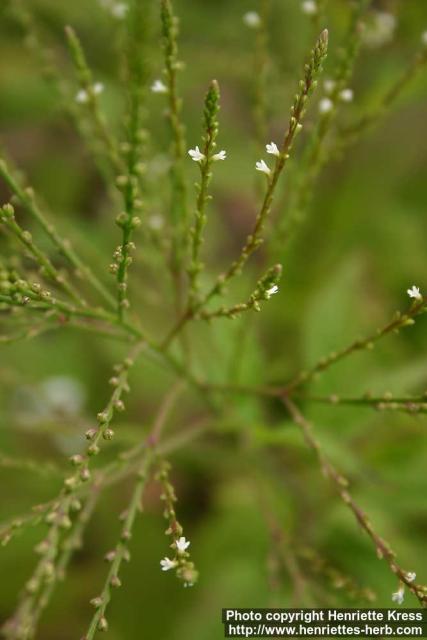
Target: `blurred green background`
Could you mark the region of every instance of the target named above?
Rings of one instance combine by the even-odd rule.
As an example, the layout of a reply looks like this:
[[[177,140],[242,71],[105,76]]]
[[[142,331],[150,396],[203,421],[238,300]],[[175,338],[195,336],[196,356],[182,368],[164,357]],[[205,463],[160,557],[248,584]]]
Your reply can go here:
[[[178,509],[200,575],[198,586],[184,590],[172,575],[159,572],[159,560],[169,552],[158,491],[149,486],[144,515],[138,520],[131,546],[133,560],[122,571],[124,588],[115,593],[108,615],[111,640],[149,638],[214,640],[222,637],[221,607],[302,606],[286,570],[277,570],[265,507],[284,531],[291,555],[298,548],[315,549],[324,563],[378,594],[374,606],[389,607],[396,582],[328,484],[278,402],[226,396],[227,414],[215,433],[172,455],[173,477],[179,499]],[[426,291],[426,250],[427,82],[424,70],[379,125],[322,173],[309,215],[282,256],[285,271],[279,294],[249,319],[190,327],[197,374],[212,381],[225,381],[234,360],[237,335],[246,332],[238,373],[241,383],[282,383],[303,367],[388,321],[394,311],[407,305],[406,289],[414,283]],[[180,56],[186,66],[180,77],[189,147],[200,143],[202,98],[210,79],[217,78],[223,91],[219,148],[226,148],[229,158],[215,167],[205,247],[206,284],[236,256],[255,215],[258,184],[253,165],[264,153],[255,142],[252,115],[254,33],[241,20],[246,11],[258,9],[256,1],[175,0],[175,10],[181,19]],[[56,224],[112,288],[108,265],[119,237],[113,221],[118,209],[96,166],[41,73],[39,61],[24,44],[22,31],[3,2],[0,11],[0,139],[9,154],[44,200]],[[59,330],[28,341],[0,346],[0,444],[3,455],[67,466],[66,456],[83,446],[81,435],[108,399],[111,366],[126,354],[123,345],[89,334]],[[427,453],[425,417],[362,409],[308,405],[304,407],[325,450],[351,479],[355,497],[369,515],[377,531],[392,543],[402,565],[427,583],[425,476]],[[75,80],[64,42],[63,26],[70,23],[81,36],[95,78],[106,85],[101,101],[113,128],[119,132],[124,104],[118,70],[121,25],[94,1],[31,0],[28,5],[71,88]],[[106,570],[102,555],[116,542],[120,528],[117,518],[131,493],[131,481],[106,491],[87,530],[84,543],[42,620],[38,638],[69,640],[82,636],[92,613],[88,601],[100,591]],[[421,317],[413,328],[383,340],[373,352],[357,354],[333,368],[313,383],[313,393],[359,395],[365,392],[421,393],[426,389],[425,320]],[[382,94],[411,60],[427,25],[427,5],[424,0],[386,2],[373,2],[374,10],[392,12],[397,20],[394,37],[380,48],[363,47],[354,80],[355,103],[343,107],[343,119],[348,122]],[[314,28],[296,0],[272,1],[270,40],[271,61],[267,95],[271,138],[280,141],[305,55],[315,39]],[[117,440],[101,455],[101,464],[144,435],[174,378],[161,367],[142,359],[132,373],[127,412],[116,421]],[[149,331],[159,339],[170,325],[172,301],[164,265],[152,247],[138,241],[138,257],[131,274],[130,297]],[[169,133],[163,114],[165,97],[151,94],[147,99],[149,133],[145,215],[168,217],[165,190]],[[32,505],[49,499],[61,488],[61,475],[0,468],[1,520],[29,511]],[[1,551],[0,620],[8,618],[36,560],[32,548],[43,536],[43,526],[28,530]],[[320,606],[370,606],[368,601],[331,582],[326,570],[316,573],[314,560],[299,558],[311,601]],[[348,22],[349,2],[330,0],[327,4],[330,51],[324,74],[332,69]],[[192,391],[186,391],[168,426],[177,432],[206,411]],[[263,250],[232,289],[230,300],[244,300],[266,262]],[[152,79],[160,77],[162,66],[157,2],[152,4]],[[186,166],[190,195],[198,169],[189,159]],[[308,111],[307,134],[316,116],[316,106]],[[0,184],[1,202],[8,201],[8,190]],[[4,237],[0,236],[1,251],[11,253]],[[300,136],[294,163],[307,138]],[[271,445],[267,440],[263,426],[271,430]],[[404,604],[417,606],[409,594]]]

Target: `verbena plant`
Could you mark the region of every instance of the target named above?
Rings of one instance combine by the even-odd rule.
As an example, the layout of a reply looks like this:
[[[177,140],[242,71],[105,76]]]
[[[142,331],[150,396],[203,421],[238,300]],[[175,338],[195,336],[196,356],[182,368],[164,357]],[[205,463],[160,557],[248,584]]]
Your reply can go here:
[[[122,529],[114,548],[106,551],[107,568],[104,581],[91,602],[94,608],[83,638],[87,640],[108,628],[108,609],[115,589],[122,585],[122,564],[130,560],[131,535],[149,482],[160,486],[171,551],[160,562],[161,570],[174,572],[184,586],[194,586],[198,577],[190,546],[176,512],[176,497],[167,459],[174,450],[191,447],[194,440],[216,433],[228,435],[222,446],[235,450],[234,434],[245,431],[245,416],[238,418],[229,407],[242,396],[252,397],[261,411],[272,402],[299,429],[319,468],[389,569],[394,601],[401,604],[406,590],[422,605],[427,604],[427,590],[384,538],[354,497],[347,479],[318,440],[311,422],[304,416],[311,403],[364,406],[391,412],[427,413],[425,395],[341,396],[335,393],[319,397],[311,389],[319,374],[359,351],[373,349],[377,342],[412,325],[427,309],[423,296],[415,285],[409,288],[410,304],[380,328],[337,349],[286,380],[273,380],[268,366],[258,372],[258,385],[241,384],[239,367],[253,312],[262,312],[272,296],[280,294],[281,262],[289,243],[310,210],[317,181],[324,167],[349,151],[351,145],[388,112],[427,60],[427,40],[425,33],[412,61],[371,107],[360,107],[352,121],[341,117],[343,106],[353,101],[352,80],[362,41],[372,33],[373,14],[368,0],[355,0],[346,7],[347,30],[341,43],[328,42],[327,2],[302,2],[302,9],[311,17],[315,35],[290,107],[283,108],[281,137],[270,142],[269,91],[271,64],[268,31],[273,2],[260,0],[258,10],[244,14],[244,22],[254,35],[252,105],[254,141],[264,158],[246,168],[250,184],[257,169],[261,175],[253,196],[258,206],[249,232],[230,264],[223,264],[219,275],[205,265],[204,243],[208,218],[216,216],[211,201],[213,175],[229,161],[227,145],[220,132],[220,88],[216,79],[210,82],[204,98],[201,133],[196,121],[188,131],[182,122],[185,109],[179,87],[179,74],[184,68],[178,53],[178,23],[170,1],[102,2],[103,7],[120,21],[120,77],[124,90],[123,127],[112,126],[103,110],[103,86],[94,74],[76,30],[68,26],[64,32],[75,74],[65,78],[26,2],[10,1],[11,14],[23,32],[30,51],[38,58],[47,78],[93,156],[115,211],[117,243],[111,258],[89,265],[76,243],[71,243],[5,151],[0,159],[0,176],[11,198],[0,207],[2,254],[0,262],[1,343],[33,339],[48,331],[74,328],[129,345],[129,350],[107,379],[112,388],[110,399],[97,415],[97,424],[85,430],[86,445],[70,457],[71,470],[64,476],[62,487],[51,499],[1,526],[0,534],[3,547],[35,524],[45,529],[35,550],[39,557],[21,593],[17,607],[3,627],[5,639],[35,638],[39,619],[81,545],[101,494],[109,488],[131,477],[134,486],[121,517]],[[143,367],[146,360],[168,370],[176,380],[161,402],[151,428],[129,449],[121,442],[117,457],[103,457],[119,428],[133,369]],[[275,562],[286,569],[295,585],[298,605],[316,602],[301,595],[305,580],[302,567],[307,563],[315,577],[319,575],[370,602],[372,594],[330,565],[315,550],[292,545],[265,495],[260,495],[260,508],[270,529]],[[232,363],[221,363],[221,378],[212,377],[195,352],[194,328],[197,323],[229,323],[236,318],[240,324],[233,340]],[[144,306],[133,305],[132,294],[138,297],[132,271],[141,256],[166,285],[156,299],[160,315],[171,320],[165,335],[152,335],[145,326]],[[150,175],[150,136],[147,108],[149,90],[156,94],[165,112],[170,140],[167,180]],[[168,437],[163,432],[184,390],[204,413]],[[269,425],[256,427],[259,448],[286,447],[280,433]],[[157,45],[156,20],[160,28],[164,68],[158,80],[152,70],[150,51]],[[2,465],[36,471],[43,469],[37,461],[2,458]],[[236,283],[244,272],[252,283],[249,293],[236,300]],[[320,80],[328,49],[334,54],[328,77]],[[235,464],[245,466],[253,457],[243,449]],[[262,488],[269,470],[253,471]],[[162,208],[163,217],[150,214],[151,202]],[[195,191],[188,185],[194,170],[199,174]],[[285,191],[280,189],[282,174],[289,173]],[[252,258],[258,251],[261,257],[254,268]],[[110,282],[104,277],[108,259]]]

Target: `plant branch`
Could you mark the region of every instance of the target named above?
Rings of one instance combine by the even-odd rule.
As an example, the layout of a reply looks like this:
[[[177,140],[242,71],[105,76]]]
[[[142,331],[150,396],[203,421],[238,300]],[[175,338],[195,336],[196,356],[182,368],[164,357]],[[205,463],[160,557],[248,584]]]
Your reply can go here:
[[[358,523],[367,534],[373,543],[377,552],[378,557],[385,560],[393,574],[397,577],[400,583],[410,590],[422,606],[427,605],[427,586],[417,584],[412,578],[411,572],[405,571],[397,562],[395,553],[386,541],[376,533],[367,515],[354,500],[348,488],[349,482],[335,467],[324,453],[319,442],[314,435],[312,425],[307,421],[294,403],[289,398],[284,397],[283,402],[293,421],[301,430],[307,445],[315,454],[323,473],[331,481],[344,504],[352,513]]]

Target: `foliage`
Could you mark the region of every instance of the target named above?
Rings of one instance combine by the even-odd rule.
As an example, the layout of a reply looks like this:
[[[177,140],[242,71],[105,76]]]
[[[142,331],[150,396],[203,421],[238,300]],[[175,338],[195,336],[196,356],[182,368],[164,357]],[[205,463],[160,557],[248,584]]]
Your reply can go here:
[[[426,300],[415,284],[423,263],[423,201],[422,86],[427,60],[426,7],[395,6],[396,18],[367,0],[288,3],[260,0],[242,16],[240,4],[178,2],[182,32],[170,0],[99,1],[99,6],[7,0],[1,8],[4,58],[3,149],[0,155],[0,279],[2,471],[9,489],[0,530],[4,576],[19,560],[19,567],[2,589],[3,636],[9,639],[93,637],[109,628],[112,637],[218,638],[221,606],[304,606],[407,603],[426,605],[422,471],[425,460],[426,367],[420,355]],[[408,308],[391,314],[389,300],[409,294]],[[167,617],[157,603],[161,594],[168,603]],[[25,583],[12,614],[19,579]],[[46,83],[32,79],[36,70],[42,71]],[[166,539],[162,534],[161,510],[167,522]],[[200,175],[193,193],[190,179]]]

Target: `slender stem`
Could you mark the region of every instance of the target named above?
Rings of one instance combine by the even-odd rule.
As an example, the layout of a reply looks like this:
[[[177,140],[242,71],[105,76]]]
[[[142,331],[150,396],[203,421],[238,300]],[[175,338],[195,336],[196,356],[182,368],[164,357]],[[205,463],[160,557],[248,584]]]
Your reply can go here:
[[[184,173],[183,162],[187,145],[185,134],[185,128],[182,122],[181,114],[182,108],[182,101],[178,94],[177,81],[177,76],[180,66],[177,41],[178,31],[177,20],[173,13],[172,5],[170,0],[162,0],[161,9],[164,61],[165,59],[165,71],[167,82],[169,110],[167,114],[172,135],[172,150],[173,162],[171,168],[172,200],[171,204],[172,222],[174,230],[172,264],[175,269],[179,269],[181,264],[183,249],[182,243],[186,242],[184,235],[188,222],[187,188]]]
[[[271,0],[260,0],[260,23],[255,32],[255,41],[254,64],[253,74],[254,92],[253,118],[254,120],[256,140],[260,147],[264,146],[266,140],[268,128],[267,123],[268,72],[270,63],[268,47],[269,33],[268,24],[271,7]]]
[[[64,537],[61,543],[52,578],[46,582],[40,593],[39,593],[32,612],[32,626],[35,629],[43,612],[47,607],[53,595],[57,583],[64,580],[68,566],[75,551],[81,547],[82,543],[82,536],[96,505],[99,495],[99,486],[95,484],[91,487],[89,496],[86,501],[84,506],[75,520],[70,530]]]
[[[85,93],[87,97],[86,106],[91,116],[94,129],[102,143],[106,151],[114,172],[119,175],[123,173],[124,166],[121,158],[119,154],[116,141],[112,135],[110,129],[107,125],[104,115],[102,114],[94,87],[92,73],[88,65],[84,51],[80,41],[74,30],[70,26],[66,26],[65,32],[70,52],[81,88]]]
[[[427,63],[427,48],[423,43],[421,48],[415,55],[407,67],[384,95],[377,106],[363,115],[356,121],[340,130],[340,135],[335,152],[342,153],[347,147],[353,143],[368,129],[379,121],[394,104],[414,78],[422,71]]]
[[[53,310],[60,311],[67,315],[72,316],[83,317],[102,320],[118,325],[120,325],[112,314],[101,309],[80,308],[57,299],[52,298],[48,301],[40,301],[38,297],[29,295],[19,299],[14,299],[6,295],[0,294],[0,301],[12,307],[22,307],[31,310],[46,311]],[[142,337],[142,333],[135,328],[128,325],[124,325],[127,330],[137,337]],[[26,301],[26,297],[31,299]],[[32,305],[30,301],[35,301]]]
[[[68,283],[64,277],[54,266],[47,255],[38,246],[34,241],[30,232],[23,229],[16,221],[14,210],[11,205],[5,205],[0,211],[0,221],[9,231],[28,251],[33,257],[36,263],[39,265],[41,274],[50,279],[60,288],[73,299],[84,306],[86,304],[81,295],[72,284]]]
[[[274,169],[268,178],[267,189],[259,212],[256,218],[252,232],[247,238],[239,257],[232,263],[227,271],[218,277],[217,282],[204,297],[187,310],[172,329],[162,344],[162,348],[166,349],[172,341],[179,333],[187,322],[216,295],[220,294],[232,278],[240,273],[250,257],[262,243],[262,232],[271,211],[274,195],[279,178],[287,162],[296,137],[301,128],[306,109],[307,101],[316,85],[316,78],[321,69],[322,64],[327,54],[328,33],[325,29],[321,34],[312,52],[311,57],[305,68],[305,75],[291,109],[291,116],[279,155],[276,159],[276,163]]]
[[[167,115],[170,127],[172,139],[172,159],[170,171],[171,185],[171,201],[170,205],[172,228],[172,237],[170,257],[168,261],[174,286],[174,299],[177,318],[182,314],[184,303],[183,260],[188,246],[189,228],[188,230],[189,216],[187,194],[187,187],[184,170],[184,159],[187,146],[185,130],[182,120],[182,100],[178,94],[177,80],[178,72],[181,67],[178,57],[178,24],[170,0],[162,0],[161,7],[161,15],[163,42],[163,51],[165,63],[165,72],[167,83],[168,110]],[[184,332],[181,336],[182,351],[185,357],[189,359],[190,351],[189,343]]]
[[[10,469],[15,469],[33,473],[43,476],[55,476],[62,475],[63,471],[52,462],[42,463],[38,460],[37,461],[29,459],[21,459],[11,458],[0,453],[0,467]]]
[[[427,396],[417,396],[395,397],[391,394],[386,393],[382,396],[376,396],[366,395],[362,397],[347,397],[336,394],[332,394],[326,397],[322,396],[304,395],[299,396],[304,401],[337,406],[361,406],[373,408],[380,411],[387,410],[402,411],[406,413],[417,414],[423,414],[427,413]]]
[[[116,221],[122,229],[122,238],[121,245],[118,251],[117,285],[118,295],[118,317],[122,323],[125,318],[125,312],[129,305],[127,294],[128,269],[132,261],[130,254],[133,246],[131,242],[134,229],[139,225],[140,220],[136,215],[136,209],[138,190],[138,164],[140,145],[140,131],[142,116],[142,92],[140,87],[134,87],[130,99],[130,118],[127,167],[127,175],[123,176],[124,180],[123,188],[124,212],[117,217]]]
[[[70,516],[74,508],[79,490],[91,477],[90,468],[92,458],[98,454],[100,450],[101,438],[106,441],[111,440],[114,435],[110,425],[116,411],[121,411],[125,408],[122,399],[122,394],[128,390],[128,373],[142,349],[143,344],[139,343],[133,347],[128,356],[119,367],[117,378],[110,380],[115,388],[104,410],[97,415],[99,425],[98,429],[89,430],[85,435],[89,441],[85,456],[78,454],[70,458],[76,469],[74,474],[64,480],[63,488],[46,517],[46,521],[49,526],[49,531],[41,552],[42,556],[26,586],[19,605],[14,615],[5,626],[9,638],[21,637],[14,635],[17,628],[20,632],[27,627],[31,633],[36,623],[39,599],[43,591],[54,575],[56,559],[58,555],[63,530],[71,529],[72,523]]]
[[[283,402],[295,424],[300,428],[307,444],[315,454],[323,472],[333,484],[345,506],[350,509],[359,525],[368,535],[375,547],[379,558],[385,560],[393,574],[416,596],[422,606],[427,605],[427,587],[415,583],[410,573],[404,570],[396,561],[396,555],[387,542],[376,533],[368,517],[355,501],[348,489],[349,482],[335,467],[324,453],[318,441],[314,435],[312,426],[304,417],[298,408],[290,399],[285,397]]]
[[[227,383],[223,384],[219,383],[201,382],[202,387],[210,391],[215,392],[229,394],[250,395],[270,397],[280,397],[283,393],[283,387],[278,386],[276,387],[265,385],[267,386],[259,386]]]
[[[298,374],[285,385],[260,385],[256,386],[250,385],[216,384],[205,382],[198,383],[205,389],[213,392],[246,394],[263,396],[278,397],[294,395],[296,390],[304,384],[312,380],[315,376],[354,353],[361,350],[370,350],[374,347],[375,343],[387,335],[397,332],[402,328],[413,325],[416,317],[427,312],[427,307],[424,300],[420,299],[412,304],[405,314],[397,312],[393,320],[366,337],[357,339],[341,350],[321,359],[311,368]],[[383,408],[390,408],[395,399],[380,398],[348,400],[356,404],[375,404],[380,403]],[[412,399],[408,398],[396,399],[397,403],[404,403],[419,402],[420,405],[425,402],[425,398]],[[341,400],[338,396],[331,395],[326,401],[339,404]],[[304,396],[307,400],[322,401],[316,397]],[[341,401],[345,404],[345,398]],[[424,408],[420,406],[420,410]]]
[[[313,194],[314,184],[321,170],[330,157],[325,146],[325,142],[335,123],[340,112],[340,93],[348,87],[348,83],[352,75],[360,48],[363,34],[361,19],[368,5],[371,0],[358,0],[354,6],[341,52],[341,56],[332,77],[332,90],[328,96],[331,104],[331,108],[320,114],[313,131],[310,136],[305,153],[298,167],[294,183],[290,184],[291,190],[290,195],[286,193],[285,198],[289,202],[287,214],[281,218],[277,232],[274,237],[274,244],[281,253],[283,249],[285,236],[288,237],[292,226],[303,220]],[[284,209],[285,203],[279,203],[279,210]]]
[[[142,458],[139,462],[138,475],[129,505],[125,513],[125,519],[120,540],[113,551],[109,552],[106,556],[111,565],[100,596],[94,599],[91,603],[96,604],[96,611],[91,620],[85,640],[91,640],[95,635],[97,630],[105,630],[107,625],[105,614],[112,595],[111,588],[120,586],[119,572],[122,562],[127,559],[129,552],[126,544],[130,538],[137,513],[141,508],[141,500],[149,469],[155,459],[154,451],[159,443],[159,439],[169,415],[183,389],[182,384],[178,382],[165,397],[161,405],[151,430],[142,447]],[[132,459],[136,453],[141,453],[141,446],[138,446],[125,457],[121,455],[121,461]],[[110,473],[104,475],[110,478]]]
[[[216,80],[212,80],[206,95],[204,105],[204,144],[202,157],[198,162],[200,170],[200,185],[195,185],[198,192],[194,217],[194,225],[191,231],[191,249],[190,264],[188,268],[189,282],[189,294],[188,309],[197,308],[199,297],[199,276],[204,264],[200,260],[200,253],[203,240],[203,232],[207,221],[206,206],[210,198],[208,189],[212,176],[211,169],[214,161],[213,157],[219,128],[217,116],[219,109],[219,101],[220,97],[219,86]]]
[[[351,344],[339,351],[330,354],[322,359],[310,369],[303,371],[293,378],[284,388],[284,392],[288,394],[292,393],[303,384],[309,382],[317,373],[321,372],[355,352],[366,349],[371,350],[376,342],[385,336],[407,326],[411,326],[414,322],[415,317],[426,312],[427,307],[422,299],[413,303],[405,315],[397,312],[394,319],[383,327],[379,329],[374,333],[366,337],[355,340]]]
[[[47,219],[35,200],[34,194],[32,189],[23,189],[18,182],[13,176],[4,159],[0,159],[0,175],[12,191],[18,198],[27,211],[40,225],[46,234],[64,257],[69,261],[81,278],[85,278],[110,306],[114,304],[114,298],[93,273],[91,269],[83,263],[72,247],[70,241],[61,237],[58,233],[55,228]]]
[[[85,496],[94,484],[99,484],[104,488],[114,485],[136,472],[146,451],[149,446],[150,438],[126,451],[119,454],[119,458],[105,466],[83,485],[76,489],[76,497]],[[58,497],[49,501],[35,506],[30,513],[22,514],[0,525],[0,546],[5,546],[10,543],[13,538],[28,527],[40,524],[45,514],[57,503]],[[211,421],[204,419],[200,419],[185,429],[156,444],[156,453],[160,456],[166,456],[187,445],[208,432],[212,427]]]
[[[50,524],[49,532],[43,543],[42,556],[31,577],[26,584],[19,604],[13,616],[4,624],[3,631],[5,638],[12,640],[20,638],[30,638],[34,637],[39,607],[39,597],[48,583],[53,579],[55,568],[55,563],[58,553],[63,528],[68,528],[68,514],[72,500],[68,495],[55,510],[55,517]]]
[[[111,564],[102,590],[100,596],[92,600],[92,604],[96,607],[96,609],[83,640],[92,640],[97,631],[105,631],[108,626],[105,616],[106,610],[112,596],[112,589],[121,585],[119,575],[120,569],[123,562],[129,559],[129,553],[127,543],[131,536],[138,511],[141,511],[142,507],[141,501],[147,479],[147,475],[152,462],[152,456],[147,456],[141,465],[138,474],[138,479],[136,483],[127,509],[120,540],[113,551],[107,554],[107,559]]]
[[[117,185],[122,192],[124,209],[115,220],[122,230],[122,243],[116,252],[117,256],[117,310],[120,321],[124,323],[126,312],[130,304],[127,296],[128,282],[128,269],[132,261],[131,252],[136,249],[132,239],[134,230],[140,225],[141,219],[135,214],[144,207],[141,200],[142,186],[141,177],[145,168],[141,161],[143,153],[143,145],[148,133],[142,129],[145,111],[144,104],[149,73],[148,64],[149,57],[148,46],[148,35],[150,19],[148,8],[148,3],[132,2],[129,7],[129,18],[127,22],[126,75],[126,84],[128,88],[128,111],[126,119],[127,127],[127,138],[125,156],[125,167],[117,179]]]
[[[282,269],[281,265],[276,265],[269,269],[258,281],[253,292],[245,303],[236,304],[229,308],[223,307],[213,311],[201,310],[195,317],[195,319],[201,319],[209,321],[218,317],[226,317],[234,319],[243,313],[252,310],[258,313],[261,309],[261,303],[268,301],[273,294],[277,292],[278,286],[282,273]]]

